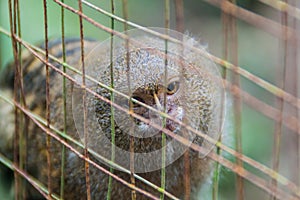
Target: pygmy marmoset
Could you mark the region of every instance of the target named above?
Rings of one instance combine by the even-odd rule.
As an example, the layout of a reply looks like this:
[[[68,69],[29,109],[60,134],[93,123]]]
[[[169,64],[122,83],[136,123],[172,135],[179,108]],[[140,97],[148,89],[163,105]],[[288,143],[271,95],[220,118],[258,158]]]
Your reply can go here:
[[[223,93],[223,88],[215,82],[214,78],[218,73],[214,64],[209,58],[194,51],[190,47],[203,48],[193,39],[173,31],[168,32],[171,36],[183,41],[183,46],[137,30],[127,32],[138,44],[131,43],[117,37],[113,37],[99,44],[92,40],[84,39],[85,60],[84,64],[86,76],[85,85],[99,95],[130,111],[122,112],[117,108],[112,109],[110,104],[96,97],[79,86],[83,83],[82,76],[67,68],[66,73],[76,80],[77,84],[67,79],[66,88],[66,131],[69,136],[87,144],[90,149],[107,159],[111,158],[112,148],[115,153],[115,163],[127,169],[134,165],[134,172],[145,179],[159,186],[161,185],[161,170],[163,150],[165,153],[166,190],[180,198],[184,197],[185,189],[184,176],[189,177],[191,193],[191,198],[196,198],[195,194],[200,185],[205,181],[212,169],[212,161],[207,158],[202,158],[197,151],[190,149],[167,134],[164,149],[162,145],[163,131],[153,127],[153,123],[163,127],[195,144],[212,149],[202,138],[184,127],[179,121],[197,130],[216,138],[221,130],[221,113]],[[27,107],[31,112],[44,118],[46,117],[46,81],[45,64],[27,52],[22,59],[24,91]],[[29,173],[46,185],[48,179],[47,175],[48,169],[47,165],[46,134],[29,119],[26,148],[26,168]],[[64,199],[86,199],[86,183],[84,161],[67,148],[65,154]],[[64,128],[63,95],[63,76],[50,68],[50,124],[61,132]],[[51,184],[52,192],[59,194],[60,186],[62,144],[51,137]],[[90,164],[90,186],[92,199],[103,199],[107,197],[109,176]],[[80,39],[69,38],[65,40],[66,50],[66,62],[82,72],[82,65],[79,61],[81,56]],[[131,199],[131,190],[113,178],[111,192],[112,199]],[[13,94],[14,68],[10,67],[6,69],[0,87]],[[63,56],[61,40],[54,40],[49,42],[49,54],[61,60]],[[135,179],[135,185],[157,196],[158,192],[141,181]],[[130,183],[130,175],[116,168],[113,173]],[[29,199],[42,197],[29,185],[27,195]],[[189,151],[189,175],[185,174],[185,160],[183,155],[185,151]],[[96,156],[90,155],[91,159],[109,170],[109,165],[104,163]],[[1,135],[12,140],[13,128],[5,130]],[[130,97],[127,98],[102,86],[102,83]],[[60,70],[63,66],[49,57],[49,62]],[[168,118],[138,102],[143,103],[163,113],[169,114]],[[137,199],[146,199],[148,198],[137,192]],[[146,121],[133,117],[130,113],[143,117]],[[1,116],[2,121],[8,120],[12,122],[11,118]],[[11,155],[7,151],[9,145],[5,145],[5,155]],[[13,117],[13,109],[5,115]],[[93,82],[88,75],[101,83]],[[72,144],[77,149],[83,153],[82,149]],[[163,29],[153,29],[164,33]],[[86,107],[82,107],[84,98]],[[112,113],[114,120],[112,124]]]

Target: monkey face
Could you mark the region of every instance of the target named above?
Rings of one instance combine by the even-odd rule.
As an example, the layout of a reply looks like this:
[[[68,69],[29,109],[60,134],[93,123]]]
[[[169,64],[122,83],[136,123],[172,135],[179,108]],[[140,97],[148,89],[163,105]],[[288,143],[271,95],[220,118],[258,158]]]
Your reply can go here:
[[[213,62],[206,57],[194,52],[188,45],[198,47],[196,42],[186,36],[181,35],[176,38],[182,38],[187,46],[183,46],[169,41],[166,48],[165,40],[137,31],[127,33],[133,41],[127,41],[114,37],[113,51],[109,51],[111,47],[110,39],[100,44],[90,52],[86,59],[86,73],[94,79],[96,83],[88,80],[86,85],[102,97],[96,97],[87,93],[88,113],[86,121],[90,130],[88,143],[101,154],[109,158],[111,149],[116,144],[111,144],[112,138],[116,137],[117,143],[115,147],[119,155],[118,159],[123,166],[130,166],[129,160],[130,154],[129,149],[130,137],[134,138],[135,157],[137,161],[136,166],[142,171],[159,169],[161,164],[161,151],[165,148],[167,156],[167,165],[179,158],[189,148],[188,144],[195,142],[199,145],[210,145],[207,151],[212,148],[213,144],[203,143],[203,138],[185,127],[189,127],[195,131],[199,131],[215,138],[219,136],[221,124],[216,118],[220,117],[222,112],[219,105],[223,102],[222,96],[224,92],[222,86],[217,84],[215,80],[219,75]],[[83,130],[83,117],[81,113],[79,120],[75,120],[80,137],[84,139]],[[173,138],[172,133],[189,141],[184,144]],[[162,147],[162,136],[166,131],[167,145]],[[115,136],[111,135],[112,123],[116,132]],[[81,96],[72,99],[82,100]],[[85,112],[76,110],[76,114]],[[181,33],[174,32],[174,37]],[[83,103],[74,101],[76,105]],[[149,167],[150,162],[153,166]]]

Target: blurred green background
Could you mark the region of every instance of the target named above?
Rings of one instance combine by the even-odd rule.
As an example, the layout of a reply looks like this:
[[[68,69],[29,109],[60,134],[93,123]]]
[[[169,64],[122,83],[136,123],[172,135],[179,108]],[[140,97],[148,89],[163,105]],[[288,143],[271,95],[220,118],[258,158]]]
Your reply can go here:
[[[275,83],[278,49],[278,39],[242,21],[238,21],[238,48],[239,64],[247,70],[272,83]],[[222,57],[222,39],[223,37],[220,10],[203,1],[195,0],[184,0],[185,29],[188,34],[200,39],[203,44],[208,45],[208,49],[212,54]],[[259,112],[243,104],[242,119],[242,137],[243,153],[248,156],[266,165],[270,166],[272,154],[273,133],[274,122],[264,116]],[[22,38],[26,41],[32,43],[43,42],[44,34],[43,5],[41,0],[25,0],[20,2],[21,26]],[[151,27],[164,27],[164,1],[160,0],[129,0],[129,19],[138,24]],[[235,177],[234,173],[222,167],[221,169],[220,192],[220,199],[235,199],[236,192]],[[60,16],[61,8],[51,1],[48,1],[49,37],[51,38],[60,37],[61,33]],[[242,89],[263,101],[273,105],[274,97],[258,87],[254,84],[242,78]],[[0,32],[0,67],[2,68],[13,59],[10,39]],[[66,36],[72,36],[79,37],[79,20],[77,16],[66,10],[65,14]],[[239,5],[247,9],[273,17],[277,17],[277,13],[254,1],[248,0],[238,1]],[[101,41],[109,37],[110,35],[99,29],[84,21],[84,35]],[[223,138],[224,142],[234,148],[233,128],[232,121],[232,112],[228,111]],[[0,26],[9,32],[8,0],[0,0]],[[246,195],[251,199],[264,199],[267,197],[265,193],[252,184],[245,181],[246,185]],[[110,26],[110,18],[96,12],[85,6],[83,8],[85,14],[106,26]],[[8,199],[11,193],[5,183],[7,178],[4,171],[0,171],[0,199]],[[211,182],[208,182],[199,196],[200,199],[210,199],[210,191]],[[99,0],[90,1],[110,12],[110,0]],[[175,29],[175,18],[173,1],[171,0],[171,28]],[[116,14],[122,17],[122,4],[120,0],[116,1]],[[77,8],[78,1],[72,0],[65,0],[65,2],[73,7]],[[123,30],[123,24],[116,22],[115,26],[117,30]],[[232,102],[229,100],[228,105],[229,110],[232,108]]]

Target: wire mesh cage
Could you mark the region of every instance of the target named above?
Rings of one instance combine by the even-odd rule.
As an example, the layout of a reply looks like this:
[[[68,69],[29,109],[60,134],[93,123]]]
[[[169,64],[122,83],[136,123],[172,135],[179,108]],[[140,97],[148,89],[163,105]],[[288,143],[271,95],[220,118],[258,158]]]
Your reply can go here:
[[[38,1],[0,0],[0,71],[0,199],[200,199],[300,199],[300,134],[299,36],[300,2],[295,0],[239,0],[207,0],[203,1],[183,0],[164,1],[130,0],[115,1],[69,0]]]

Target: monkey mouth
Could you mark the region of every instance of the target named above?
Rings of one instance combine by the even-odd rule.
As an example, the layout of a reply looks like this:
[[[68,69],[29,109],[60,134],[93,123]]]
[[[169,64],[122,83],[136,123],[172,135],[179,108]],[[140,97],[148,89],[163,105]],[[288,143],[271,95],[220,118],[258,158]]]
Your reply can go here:
[[[177,121],[182,121],[184,116],[184,111],[182,107],[178,107],[174,108],[173,106],[170,106],[167,113],[173,119],[167,119],[166,121],[166,125],[167,129],[168,129],[173,132],[176,133],[180,130],[181,126]]]
[[[172,132],[177,133],[180,129],[180,125],[177,121],[182,121],[184,113],[182,107],[178,105],[179,100],[167,96],[167,103],[164,108],[163,101],[164,97],[163,93],[157,93],[153,91],[145,91],[139,91],[138,89],[132,94],[132,98],[137,101],[133,101],[132,103],[128,102],[128,107],[136,114],[144,118],[144,120],[138,117],[133,118],[133,122],[135,126],[134,131],[130,133],[135,136],[144,138],[156,136],[160,136],[163,128],[165,128]],[[159,113],[161,112],[163,113],[165,112],[169,117],[165,117]],[[158,111],[153,110],[150,108],[140,104],[143,103]]]

